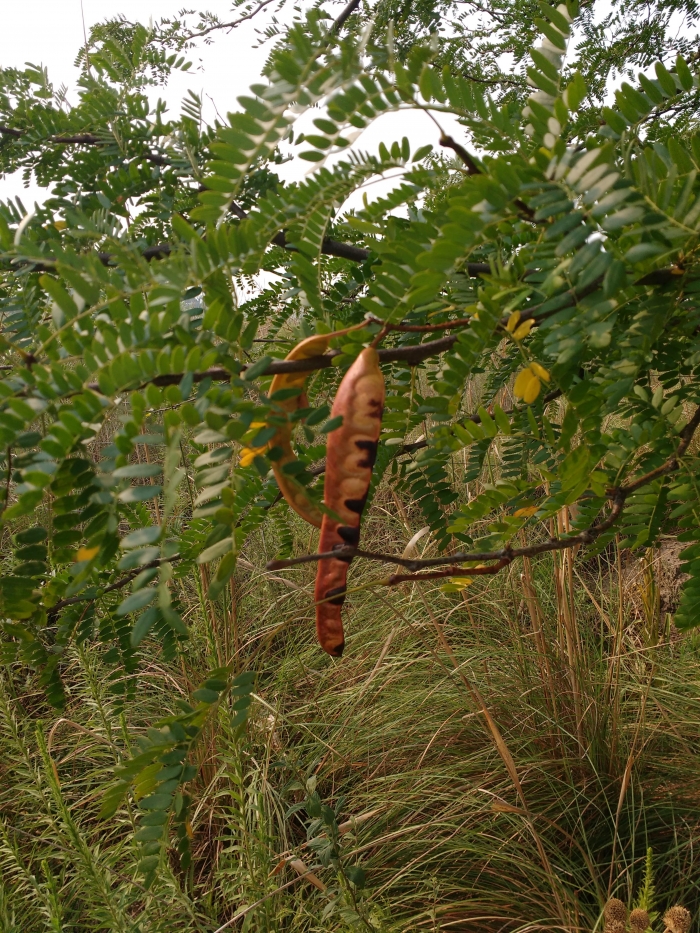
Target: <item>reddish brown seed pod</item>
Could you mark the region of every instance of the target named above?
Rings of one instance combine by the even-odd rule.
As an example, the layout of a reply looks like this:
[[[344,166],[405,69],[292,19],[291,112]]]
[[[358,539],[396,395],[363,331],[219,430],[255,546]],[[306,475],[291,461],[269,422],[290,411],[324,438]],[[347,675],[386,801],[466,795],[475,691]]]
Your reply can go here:
[[[349,545],[357,546],[359,542],[361,515],[366,502],[376,455],[385,397],[384,381],[376,349],[368,348],[362,351],[345,375],[338,389],[331,413],[332,417],[343,416],[342,425],[328,436],[324,492],[324,503],[338,518],[323,515],[319,545],[319,554]],[[332,656],[340,657],[345,646],[341,613],[346,591],[346,580],[351,558],[328,558],[318,562],[315,590],[317,635],[321,647]]]
[[[275,423],[276,433],[267,446],[280,448],[281,456],[273,462],[272,467],[279,488],[286,501],[301,517],[314,526],[320,528],[323,516],[321,511],[310,498],[305,489],[284,469],[298,460],[292,446],[293,423],[289,420],[282,424]],[[271,398],[280,390],[295,389],[299,391],[298,395],[275,401],[275,408],[288,418],[297,410],[307,407],[308,401],[304,391],[309,372],[276,374],[272,381],[269,392]],[[293,348],[285,359],[289,361],[303,360],[324,354],[328,349],[332,339],[364,326],[364,322],[345,329],[326,334],[316,334],[302,341]]]

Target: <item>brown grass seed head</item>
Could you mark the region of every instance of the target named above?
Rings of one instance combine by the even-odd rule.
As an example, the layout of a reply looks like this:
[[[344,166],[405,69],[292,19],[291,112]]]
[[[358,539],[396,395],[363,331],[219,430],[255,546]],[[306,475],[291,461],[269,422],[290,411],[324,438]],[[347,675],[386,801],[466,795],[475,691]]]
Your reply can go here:
[[[624,903],[617,898],[610,898],[605,906],[604,915],[606,923],[606,928],[608,923],[619,922],[626,923],[627,917],[627,909]]]
[[[650,919],[647,911],[641,908],[636,908],[630,913],[629,922],[630,930],[634,933],[644,933],[650,925]]]
[[[664,922],[667,929],[674,933],[688,933],[691,923],[691,914],[687,909],[679,905],[675,905],[668,910],[664,917]]]

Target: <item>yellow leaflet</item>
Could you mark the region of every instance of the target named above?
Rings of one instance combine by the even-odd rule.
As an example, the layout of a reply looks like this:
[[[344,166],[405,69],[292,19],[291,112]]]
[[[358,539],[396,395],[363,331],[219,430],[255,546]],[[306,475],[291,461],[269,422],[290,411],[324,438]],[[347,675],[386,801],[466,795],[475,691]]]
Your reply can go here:
[[[520,341],[526,338],[529,334],[535,322],[533,318],[530,318],[518,326],[513,332],[513,336],[516,341]]]
[[[534,361],[530,363],[530,370],[540,379],[549,382],[551,377],[549,372],[543,367],[538,363]]]
[[[527,367],[520,372],[516,378],[513,389],[515,396],[519,398],[524,398],[526,390],[533,378],[533,372]]]
[[[538,508],[537,506],[527,506],[519,509],[514,512],[514,517],[529,517],[533,515],[537,512]]]

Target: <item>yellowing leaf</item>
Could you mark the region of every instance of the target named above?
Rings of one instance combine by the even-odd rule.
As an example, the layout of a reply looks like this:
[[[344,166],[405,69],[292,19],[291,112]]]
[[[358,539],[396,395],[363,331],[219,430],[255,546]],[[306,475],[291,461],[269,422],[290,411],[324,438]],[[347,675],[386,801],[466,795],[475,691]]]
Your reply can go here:
[[[239,465],[243,467],[249,466],[253,461],[255,457],[265,452],[269,445],[265,445],[261,447],[243,447],[239,456]],[[267,426],[265,422],[252,422],[249,430],[263,428]]]
[[[538,508],[537,506],[527,506],[519,509],[514,512],[514,517],[529,517],[533,515],[537,512]]]
[[[83,547],[78,550],[75,557],[75,562],[87,561],[92,559],[98,554],[99,550],[99,546],[91,548],[87,548]]]
[[[527,385],[522,396],[524,401],[529,404],[535,401],[539,394],[541,386],[540,380],[530,371],[530,380]]]
[[[548,371],[538,363],[530,362],[527,367],[520,372],[516,378],[514,385],[514,392],[515,396],[523,399],[526,403],[530,404],[538,397],[541,386],[541,380],[549,382],[551,377]]]
[[[67,226],[67,222],[62,220],[58,220],[60,221],[55,221],[53,225],[57,230],[62,230],[66,228]]]
[[[469,577],[449,577],[449,582],[457,586],[461,589],[464,589],[473,584],[473,578]]]
[[[549,372],[543,367],[538,363],[534,361],[530,363],[530,368],[534,375],[545,382],[549,382],[551,377]]]
[[[519,321],[521,316],[520,311],[516,310],[510,314],[506,327],[506,328],[510,333],[514,333]]]
[[[514,813],[526,816],[526,812],[519,808],[502,801],[498,801],[491,804],[491,808],[494,812],[507,813]]]
[[[295,872],[321,891],[326,891],[326,885],[319,879],[317,875],[308,869],[304,862],[300,859],[290,859],[288,864],[293,868]]]
[[[530,318],[518,326],[513,332],[513,336],[516,341],[520,341],[524,339],[528,336],[535,322],[533,318]]]
[[[520,372],[516,378],[513,389],[515,396],[519,398],[524,398],[525,392],[529,384],[533,378],[533,372],[527,367]]]
[[[241,451],[239,458],[239,465],[243,467],[249,466],[253,461],[255,457],[264,452],[265,448],[249,448],[245,447]]]

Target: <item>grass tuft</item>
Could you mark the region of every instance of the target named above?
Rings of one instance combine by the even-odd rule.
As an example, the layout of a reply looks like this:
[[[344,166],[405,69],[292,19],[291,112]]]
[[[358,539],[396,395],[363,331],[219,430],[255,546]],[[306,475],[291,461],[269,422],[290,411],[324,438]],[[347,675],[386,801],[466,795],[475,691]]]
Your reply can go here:
[[[650,639],[647,619],[636,618],[616,558],[593,565],[550,556],[450,594],[429,583],[377,590],[364,586],[384,575],[381,566],[352,566],[347,615],[348,649],[341,662],[329,659],[314,645],[311,566],[269,574],[260,569],[278,545],[268,525],[249,542],[235,581],[216,604],[205,599],[206,579],[178,581],[192,636],[182,657],[167,661],[147,639],[140,648],[139,690],[122,708],[116,704],[102,647],[87,641],[65,661],[68,704],[60,718],[46,705],[30,671],[17,667],[0,678],[0,929],[4,931],[208,931],[242,928],[251,931],[420,930],[511,931],[550,930],[622,932],[627,918],[639,932],[652,895],[669,928],[687,933],[677,903],[696,914],[700,905],[700,873],[696,848],[700,808],[700,640],[667,632]],[[199,775],[193,784],[192,865],[183,871],[174,848],[165,858],[149,891],[140,882],[132,802],[108,822],[98,819],[101,796],[115,765],[151,723],[170,713],[209,667],[233,659],[237,669],[258,671],[254,708],[245,736],[239,740],[223,707],[198,750]],[[367,546],[404,550],[418,518],[378,495],[367,525]],[[294,533],[296,551],[308,548],[308,532],[292,518],[284,525]],[[647,850],[653,850],[653,881],[647,870]]]

